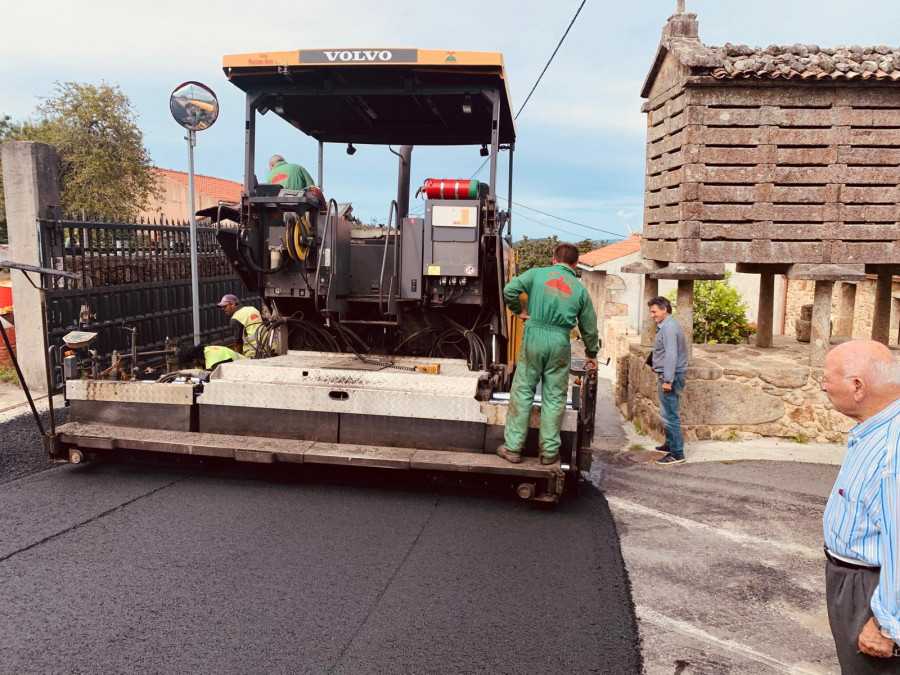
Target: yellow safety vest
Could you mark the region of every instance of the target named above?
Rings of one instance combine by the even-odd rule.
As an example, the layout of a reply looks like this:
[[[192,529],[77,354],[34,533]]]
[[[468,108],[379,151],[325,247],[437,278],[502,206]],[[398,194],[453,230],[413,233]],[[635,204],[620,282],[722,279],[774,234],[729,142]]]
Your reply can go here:
[[[245,358],[243,355],[227,347],[223,346],[212,345],[204,348],[205,370],[211,370],[220,363],[230,361],[234,361]]]
[[[243,352],[244,356],[251,358],[255,355],[257,347],[256,333],[262,324],[262,319],[259,311],[252,307],[241,307],[232,314],[231,318],[236,320],[242,324],[244,328],[243,335]]]

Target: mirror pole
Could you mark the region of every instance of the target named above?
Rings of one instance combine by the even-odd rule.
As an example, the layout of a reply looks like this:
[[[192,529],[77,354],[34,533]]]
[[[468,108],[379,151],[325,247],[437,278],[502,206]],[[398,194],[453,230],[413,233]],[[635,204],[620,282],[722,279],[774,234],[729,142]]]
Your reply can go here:
[[[189,200],[190,222],[190,256],[193,325],[194,341],[195,346],[200,344],[199,284],[198,265],[197,229],[195,211],[194,155],[194,147],[196,143],[196,131],[189,129],[186,139],[188,143],[189,165]]]
[[[323,183],[323,173],[324,151],[324,143],[321,141],[319,141],[318,148],[318,174],[317,178],[318,182],[317,184],[320,189],[324,190]]]

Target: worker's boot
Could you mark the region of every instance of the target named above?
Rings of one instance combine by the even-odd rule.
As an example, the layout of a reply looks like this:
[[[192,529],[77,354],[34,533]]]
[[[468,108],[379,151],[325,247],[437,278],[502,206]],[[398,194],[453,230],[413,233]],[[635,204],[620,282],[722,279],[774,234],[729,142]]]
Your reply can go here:
[[[496,450],[496,454],[501,457],[512,463],[522,463],[522,456],[520,452],[516,452],[509,450],[505,444],[501,444]]]
[[[547,455],[541,454],[540,459],[540,465],[552,465],[557,463],[560,461],[559,454],[557,454],[552,457],[548,457]]]

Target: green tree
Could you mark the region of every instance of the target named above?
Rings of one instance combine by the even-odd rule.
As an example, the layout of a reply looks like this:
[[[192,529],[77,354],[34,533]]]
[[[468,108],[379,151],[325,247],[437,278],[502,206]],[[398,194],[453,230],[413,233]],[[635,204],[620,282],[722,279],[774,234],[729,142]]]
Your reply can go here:
[[[118,87],[106,84],[93,85],[69,82],[55,85],[53,96],[44,100],[36,109],[36,119],[22,122],[12,122],[8,116],[0,117],[0,141],[29,140],[45,142],[56,146],[59,159],[61,202],[63,212],[77,214],[86,213],[104,219],[121,218],[132,219],[148,205],[150,198],[159,195],[158,179],[151,167],[149,155],[143,144],[143,135],[137,125],[137,115],[130,100]],[[0,220],[4,219],[4,204],[0,201]]]
[[[737,288],[730,283],[731,273],[727,270],[724,280],[707,280],[694,282],[694,314],[693,341],[697,344],[707,343],[736,344],[741,343],[750,328],[745,313],[748,307]],[[674,307],[674,299],[670,298]]]
[[[561,243],[556,234],[550,237],[542,239],[531,239],[525,236],[513,245],[518,253],[519,261],[518,273],[522,273],[533,267],[547,266],[551,264],[554,249]],[[609,244],[605,241],[597,242],[590,239],[585,239],[575,243],[581,255],[590,251]]]

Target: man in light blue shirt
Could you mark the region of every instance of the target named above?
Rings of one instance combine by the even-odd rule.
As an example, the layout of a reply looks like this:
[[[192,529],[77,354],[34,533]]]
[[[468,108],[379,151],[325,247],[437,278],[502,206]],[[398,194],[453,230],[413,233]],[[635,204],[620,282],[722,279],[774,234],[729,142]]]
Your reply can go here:
[[[900,673],[900,573],[900,370],[887,346],[870,340],[856,340],[834,347],[825,358],[821,386],[836,410],[859,422],[850,432],[847,453],[825,508],[823,521],[826,563],[826,600],[830,624],[842,670],[846,673]]]
[[[685,387],[688,356],[687,342],[682,327],[671,315],[671,305],[668,299],[662,296],[651,299],[648,303],[651,319],[658,325],[651,357],[651,367],[658,375],[658,394],[661,417],[666,427],[666,442],[658,449],[668,453],[655,463],[665,466],[685,463],[684,448],[679,409],[681,392]]]

